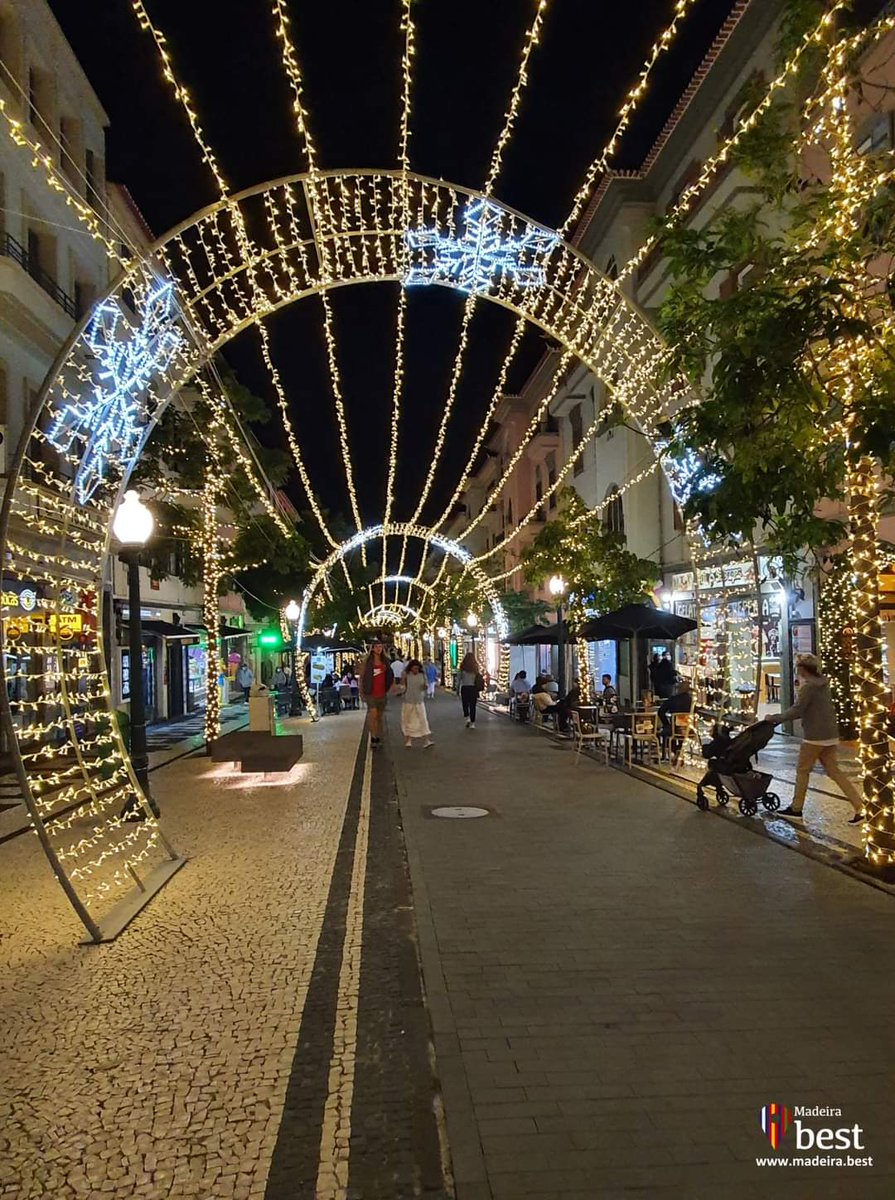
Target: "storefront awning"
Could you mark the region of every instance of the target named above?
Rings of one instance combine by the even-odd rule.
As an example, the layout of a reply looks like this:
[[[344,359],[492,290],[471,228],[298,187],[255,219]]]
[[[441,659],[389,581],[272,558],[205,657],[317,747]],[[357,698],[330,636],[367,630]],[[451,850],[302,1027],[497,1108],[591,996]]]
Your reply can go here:
[[[243,628],[221,624],[219,631],[219,635],[221,639],[226,639],[249,635],[249,631]],[[193,623],[188,627],[196,635],[207,635],[207,626],[204,624],[197,624]]]
[[[141,628],[144,634],[149,634],[170,639],[194,639],[198,637],[198,631],[194,628],[172,622],[157,620],[145,620],[141,620]]]

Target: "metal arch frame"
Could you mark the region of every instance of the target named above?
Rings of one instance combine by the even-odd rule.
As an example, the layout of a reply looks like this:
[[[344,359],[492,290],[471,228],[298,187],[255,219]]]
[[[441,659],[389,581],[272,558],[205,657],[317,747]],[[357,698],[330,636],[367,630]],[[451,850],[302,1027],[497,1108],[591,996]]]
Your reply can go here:
[[[56,636],[37,643],[45,653],[56,650],[62,669],[56,701],[75,765],[64,768],[73,797],[86,797],[101,846],[84,864],[68,867],[76,847],[58,825],[43,824],[48,810],[25,769],[29,749],[14,719],[0,654],[0,712],[14,752],[18,777],[41,844],[71,903],[94,939],[99,929],[98,908],[116,902],[133,907],[136,891],[145,889],[145,873],[179,861],[146,806],[116,727],[107,736],[118,780],[145,814],[145,832],[122,830],[104,795],[94,750],[86,749],[75,671],[59,633],[66,589],[101,598],[108,571],[111,516],[149,435],[171,399],[221,347],[246,328],[299,299],[353,283],[406,280],[406,234],[425,224],[455,237],[464,204],[484,197],[474,190],[404,171],[366,169],[294,174],[263,183],[201,210],[160,238],[122,272],[67,338],[27,416],[0,510],[0,539],[9,552],[0,569],[7,578],[39,578],[57,615]],[[622,375],[633,381],[627,411],[658,451],[662,448],[655,429],[675,412],[687,394],[679,381],[663,377],[668,352],[649,320],[583,254],[525,216],[488,198],[503,213],[508,238],[531,229],[557,238],[544,262],[545,281],[532,287],[502,275],[486,286],[476,283],[476,296],[503,306],[547,332],[599,377],[611,382]],[[139,436],[112,458],[112,469],[85,505],[76,501],[73,476],[84,450],[77,441],[49,463],[41,458],[42,428],[73,404],[83,404],[97,385],[87,334],[96,313],[110,302],[135,312],[160,282],[177,285],[171,323],[182,334],[176,355],[163,367],[156,363],[137,396]],[[285,239],[275,222],[248,225],[261,231],[243,259],[233,212],[243,206],[286,204],[291,221]],[[102,639],[96,637],[88,669],[97,682],[89,712],[114,717]],[[2,650],[20,646],[2,620]],[[128,344],[133,329],[127,320],[115,337]],[[444,547],[446,539],[425,528],[429,543]],[[311,221],[311,195],[325,222]],[[471,556],[455,542],[459,561],[468,566]],[[104,419],[91,413],[85,437]],[[457,289],[448,278],[431,278],[433,285]],[[486,594],[494,587],[470,565]],[[21,553],[10,540],[10,526],[24,548]],[[410,215],[407,227],[396,228],[404,211]],[[142,861],[144,879],[130,879]],[[409,209],[396,201],[410,195]]]

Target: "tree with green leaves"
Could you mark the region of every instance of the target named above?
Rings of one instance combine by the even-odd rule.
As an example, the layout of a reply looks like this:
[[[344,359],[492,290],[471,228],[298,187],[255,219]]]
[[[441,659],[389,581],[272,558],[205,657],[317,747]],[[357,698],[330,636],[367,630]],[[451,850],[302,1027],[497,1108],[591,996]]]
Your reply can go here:
[[[748,174],[754,199],[694,230],[681,221],[663,226],[662,239],[673,281],[658,320],[674,351],[673,369],[686,374],[701,399],[683,409],[665,431],[670,456],[695,464],[684,511],[714,543],[740,549],[754,537],[791,567],[802,554],[838,547],[848,555],[855,611],[841,613],[840,628],[853,625],[851,673],[856,683],[865,789],[872,832],[867,854],[876,862],[895,860],[895,795],[884,725],[886,693],[881,656],[876,545],[881,507],[890,501],[895,439],[891,397],[895,391],[895,319],[889,280],[895,233],[895,189],[891,154],[857,146],[856,112],[866,119],[868,96],[886,97],[866,84],[863,56],[876,31],[831,28],[833,40],[789,94],[782,94],[740,144],[735,163]],[[812,19],[818,6],[802,1],[788,6],[788,36],[797,35],[799,19]],[[729,281],[719,293],[715,285],[719,276]]]
[[[601,514],[588,509],[575,489],[564,489],[560,494],[557,516],[546,524],[522,554],[521,563],[524,576],[530,584],[541,586],[554,574],[562,575],[569,588],[568,604],[571,622],[581,622],[591,615],[600,615],[625,605],[648,600],[659,581],[659,566],[654,560],[641,558],[627,549],[623,536],[604,527]]]
[[[602,614],[631,603],[643,602],[649,599],[660,578],[658,563],[641,558],[627,549],[624,536],[605,527],[600,513],[589,510],[575,489],[568,488],[560,491],[557,515],[540,530],[532,543],[522,552],[521,563],[524,576],[529,583],[540,587],[554,574],[561,575],[568,586],[568,619],[572,627],[583,623],[589,616]],[[589,690],[588,652],[586,641],[578,640],[578,670],[585,695]]]

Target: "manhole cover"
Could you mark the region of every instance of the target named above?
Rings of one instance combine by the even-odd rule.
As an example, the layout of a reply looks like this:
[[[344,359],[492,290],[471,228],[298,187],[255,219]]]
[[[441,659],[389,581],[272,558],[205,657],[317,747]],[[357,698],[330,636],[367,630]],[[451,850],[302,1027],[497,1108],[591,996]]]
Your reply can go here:
[[[440,818],[465,819],[470,819],[488,816],[489,812],[486,808],[466,806],[445,806],[432,809],[432,816]]]

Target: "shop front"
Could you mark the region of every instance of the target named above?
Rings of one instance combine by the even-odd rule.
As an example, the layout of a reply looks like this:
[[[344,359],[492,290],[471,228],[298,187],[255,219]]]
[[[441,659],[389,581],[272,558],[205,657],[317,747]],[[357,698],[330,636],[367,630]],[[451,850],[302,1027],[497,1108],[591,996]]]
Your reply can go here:
[[[674,574],[670,582],[672,611],[697,622],[697,629],[681,637],[674,647],[678,672],[690,678],[700,703],[712,708],[730,707],[745,713],[762,712],[791,701],[794,687],[793,666],[797,653],[816,653],[815,590],[809,576],[786,581],[780,560],[760,555],[756,563],[752,560],[736,560],[699,569],[698,583],[692,571]]]

